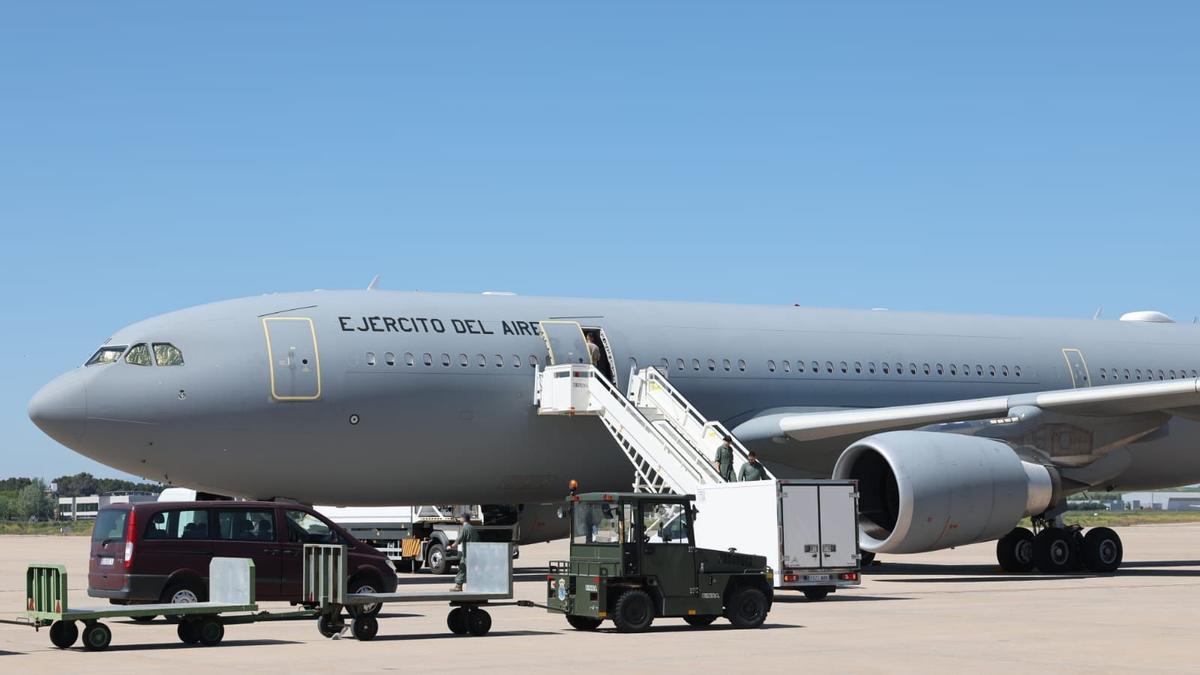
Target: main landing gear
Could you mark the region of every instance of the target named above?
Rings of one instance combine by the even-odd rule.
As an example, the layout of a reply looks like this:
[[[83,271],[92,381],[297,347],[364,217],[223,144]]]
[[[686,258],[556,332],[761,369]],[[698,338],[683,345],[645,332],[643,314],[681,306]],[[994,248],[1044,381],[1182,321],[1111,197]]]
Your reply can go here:
[[[998,562],[1003,570],[1009,572],[1029,572],[1035,569],[1044,573],[1058,574],[1085,571],[1096,573],[1113,573],[1119,568],[1123,555],[1123,547],[1119,535],[1108,527],[1091,528],[1085,535],[1081,526],[1076,525],[1068,526],[1045,524],[1040,527],[1036,535],[1030,529],[1017,527],[998,541],[996,551]]]

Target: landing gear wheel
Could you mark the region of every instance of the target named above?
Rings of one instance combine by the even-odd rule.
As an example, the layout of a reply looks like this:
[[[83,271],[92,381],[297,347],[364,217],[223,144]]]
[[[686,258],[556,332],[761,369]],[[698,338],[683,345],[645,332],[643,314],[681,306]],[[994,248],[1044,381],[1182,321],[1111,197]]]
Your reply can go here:
[[[108,648],[111,642],[111,630],[105,625],[101,623],[94,623],[86,625],[82,634],[84,649],[91,651],[102,651]]]
[[[1019,573],[1026,573],[1034,570],[1034,534],[1027,528],[1017,527],[996,542],[996,556],[1001,569],[1006,572]]]
[[[429,569],[432,574],[443,575],[448,573],[450,568],[449,561],[446,559],[444,546],[440,543],[434,543],[428,549],[426,555],[426,559]]]
[[[200,627],[197,621],[190,619],[185,619],[180,621],[177,627],[177,635],[182,642],[189,645],[198,644],[200,641]]]
[[[567,615],[566,619],[570,626],[577,630],[584,631],[591,631],[595,630],[602,624],[603,620],[598,618],[589,617],[574,615]]]
[[[467,614],[467,625],[469,633],[474,636],[484,636],[490,631],[492,624],[492,620],[489,613],[482,609],[471,609]]]
[[[340,633],[344,626],[340,616],[336,617],[326,614],[321,614],[318,618],[317,624],[320,634],[327,638],[332,638]]]
[[[1074,534],[1065,528],[1049,527],[1036,534],[1033,543],[1033,559],[1038,570],[1044,573],[1059,574],[1074,571],[1078,563],[1078,557],[1074,540]]]
[[[1084,537],[1081,551],[1083,564],[1087,570],[1100,573],[1113,573],[1119,568],[1123,558],[1123,547],[1119,535],[1111,529],[1106,527],[1091,528]]]
[[[51,643],[56,647],[62,649],[66,649],[72,646],[77,640],[79,635],[79,631],[74,621],[55,621],[51,626],[49,631]]]
[[[820,588],[804,588],[803,593],[809,601],[819,601],[825,599],[830,592],[828,588],[818,587]]]
[[[638,589],[631,589],[622,594],[616,602],[612,618],[618,630],[624,633],[633,633],[645,631],[652,624],[654,617],[654,608],[652,599],[645,591]]]
[[[378,621],[374,616],[362,615],[353,619],[351,626],[351,631],[355,638],[360,641],[370,641],[378,634]]]
[[[695,615],[693,616],[687,616],[683,617],[685,622],[691,626],[699,628],[706,627],[712,624],[718,617],[711,615]]]
[[[468,627],[467,623],[466,610],[461,607],[456,607],[451,610],[447,616],[447,625],[450,631],[456,635],[464,635],[468,633]]]
[[[378,592],[378,587],[372,579],[368,578],[355,578],[350,581],[348,585],[351,593],[356,594],[374,593]],[[366,616],[377,616],[380,612],[382,608],[382,603],[375,603],[364,605],[353,605],[347,606],[347,610],[351,617]]]
[[[744,587],[734,592],[726,609],[726,616],[734,627],[741,629],[758,628],[764,622],[768,612],[768,604],[766,596],[760,589],[752,587]]]
[[[199,621],[198,631],[200,644],[204,646],[214,646],[218,644],[223,640],[224,634],[224,627],[222,623],[218,618],[213,617],[209,617]]]

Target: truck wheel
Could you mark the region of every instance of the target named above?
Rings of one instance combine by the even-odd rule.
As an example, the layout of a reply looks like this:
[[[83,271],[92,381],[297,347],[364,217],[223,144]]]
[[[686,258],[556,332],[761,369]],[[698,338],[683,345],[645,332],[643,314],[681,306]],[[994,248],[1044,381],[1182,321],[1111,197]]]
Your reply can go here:
[[[590,617],[574,615],[567,615],[567,621],[570,626],[577,630],[586,631],[596,630],[602,623],[602,619]]]
[[[467,612],[467,622],[468,630],[470,634],[477,637],[486,635],[490,631],[492,624],[492,620],[489,613],[485,610],[476,608],[472,609]]]
[[[758,628],[765,620],[768,610],[768,603],[765,595],[760,589],[752,587],[744,587],[734,592],[726,609],[726,616],[734,627],[739,629]]]
[[[353,620],[351,627],[351,631],[355,638],[360,641],[370,641],[378,634],[378,621],[374,616],[362,615]]]
[[[613,620],[619,632],[630,633],[642,632],[649,628],[654,618],[654,607],[652,599],[645,591],[638,589],[633,589],[625,592],[618,599],[614,608]]]
[[[210,617],[201,620],[198,625],[199,644],[206,646],[214,646],[218,644],[223,640],[224,632],[224,626],[218,618]]]
[[[825,599],[829,593],[829,589],[821,587],[814,587],[812,588],[807,588],[803,589],[803,593],[808,600],[813,601],[819,601]]]
[[[55,621],[51,626],[49,631],[51,643],[56,647],[62,649],[66,649],[72,646],[78,638],[79,634],[78,628],[74,621]]]
[[[440,543],[434,543],[428,549],[426,555],[426,562],[429,569],[432,574],[443,575],[448,573],[450,568],[449,562],[446,558],[444,546]]]
[[[319,615],[317,623],[319,632],[323,637],[332,638],[340,633],[344,627],[339,616],[336,617],[328,614],[324,614]]]
[[[455,607],[447,614],[447,625],[450,631],[456,635],[465,635],[468,631],[466,612],[462,607]]]
[[[373,593],[379,592],[379,586],[374,580],[367,576],[359,576],[351,580],[348,584],[349,592],[354,594]],[[374,603],[365,605],[348,605],[347,610],[351,617],[357,618],[359,616],[377,616],[380,612],[382,608],[382,603]]]
[[[695,615],[693,616],[687,616],[683,617],[685,622],[691,626],[699,628],[706,627],[712,624],[716,620],[717,616],[707,615]]]
[[[93,623],[85,626],[82,634],[84,649],[91,651],[103,651],[109,647],[111,640],[111,630],[105,625],[101,623]]]

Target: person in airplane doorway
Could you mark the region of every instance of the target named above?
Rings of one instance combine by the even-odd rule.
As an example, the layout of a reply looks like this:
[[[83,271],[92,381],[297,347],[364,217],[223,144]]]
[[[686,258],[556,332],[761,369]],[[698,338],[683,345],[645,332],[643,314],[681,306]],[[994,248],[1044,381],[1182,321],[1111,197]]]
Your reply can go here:
[[[601,351],[594,333],[586,333],[586,343],[591,364],[598,367],[601,365]]]
[[[741,468],[738,478],[739,481],[750,481],[765,480],[767,477],[765,469],[758,461],[755,452],[751,451],[747,455],[747,461]]]
[[[734,480],[732,440],[730,436],[726,435],[723,440],[723,444],[717,448],[713,463],[723,480],[729,482]]]
[[[467,571],[466,549],[465,544],[478,540],[478,535],[475,529],[471,524],[469,512],[463,511],[459,517],[461,527],[456,541],[450,544],[449,548],[459,550],[458,570],[455,579],[455,585],[451,590],[455,592],[461,592],[465,583]]]

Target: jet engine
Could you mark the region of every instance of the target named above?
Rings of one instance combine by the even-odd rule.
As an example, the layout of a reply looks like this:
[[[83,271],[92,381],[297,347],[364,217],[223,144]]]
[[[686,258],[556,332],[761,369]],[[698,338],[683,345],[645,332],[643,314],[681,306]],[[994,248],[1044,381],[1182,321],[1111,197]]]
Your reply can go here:
[[[869,436],[849,446],[837,460],[832,477],[839,479],[855,479],[859,482],[860,542],[864,550],[880,553],[917,553],[996,539],[1010,531],[1022,517],[1042,513],[1055,503],[1060,492],[1058,473],[1052,468],[1022,460],[1008,444],[991,439],[946,433],[919,431],[896,431]]]

